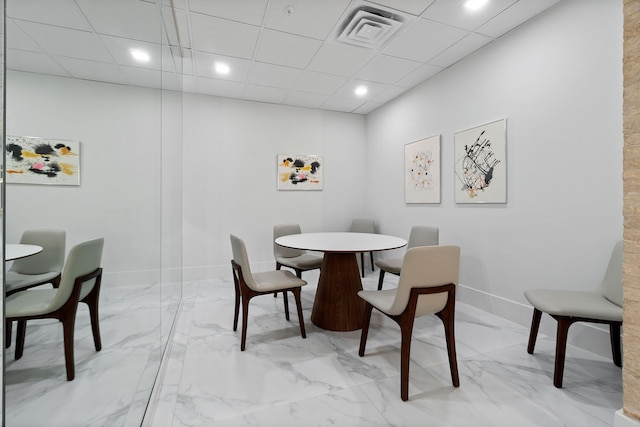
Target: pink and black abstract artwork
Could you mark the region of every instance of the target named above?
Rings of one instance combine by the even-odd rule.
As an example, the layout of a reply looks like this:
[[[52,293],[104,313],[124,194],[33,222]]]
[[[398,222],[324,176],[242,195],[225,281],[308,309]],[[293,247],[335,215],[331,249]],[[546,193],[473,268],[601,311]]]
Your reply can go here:
[[[42,138],[37,137],[7,136],[6,143],[6,175],[7,183],[69,185],[80,185],[80,143],[76,141]]]
[[[323,161],[321,156],[311,155],[287,155],[281,154],[277,156],[278,168],[277,177],[278,175],[278,190],[321,190],[323,183],[322,175],[323,169]]]

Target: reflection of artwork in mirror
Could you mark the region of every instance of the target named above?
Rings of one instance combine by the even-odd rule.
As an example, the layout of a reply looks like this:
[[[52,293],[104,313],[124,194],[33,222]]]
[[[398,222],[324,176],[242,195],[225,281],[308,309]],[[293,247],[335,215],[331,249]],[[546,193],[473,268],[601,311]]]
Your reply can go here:
[[[278,190],[322,190],[323,183],[322,174],[323,161],[321,156],[311,155],[281,155],[277,155],[278,167]]]
[[[436,135],[425,139],[406,144],[404,148],[405,164],[405,203],[440,203],[440,135]]]
[[[37,137],[7,136],[6,141],[6,175],[7,183],[69,185],[80,185],[80,142],[76,141],[42,138]]]
[[[454,143],[455,159],[455,203],[506,203],[507,199],[506,174],[506,119],[503,119],[463,131],[455,133]]]

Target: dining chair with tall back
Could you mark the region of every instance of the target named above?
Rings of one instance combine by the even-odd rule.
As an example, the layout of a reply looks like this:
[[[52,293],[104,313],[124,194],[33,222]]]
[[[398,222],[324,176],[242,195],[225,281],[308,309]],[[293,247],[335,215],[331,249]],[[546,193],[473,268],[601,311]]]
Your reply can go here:
[[[359,356],[364,356],[372,311],[375,308],[398,324],[401,330],[401,397],[403,401],[408,401],[410,353],[412,336],[415,318],[431,314],[440,318],[444,326],[452,382],[455,387],[459,387],[459,376],[458,372],[454,330],[455,296],[459,275],[460,248],[456,246],[425,246],[410,248],[405,255],[397,288],[378,291],[361,291],[357,294],[365,301],[365,311],[359,351]]]
[[[102,275],[101,260],[104,243],[103,237],[75,245],[69,252],[63,269],[59,287],[52,289],[32,289],[28,291],[15,293],[7,297],[5,303],[5,317],[6,323],[14,321],[18,323],[16,338],[15,358],[20,359],[23,354],[27,320],[51,318],[58,319],[62,324],[65,360],[67,380],[72,381],[75,376],[74,351],[74,328],[78,304],[82,297],[84,287],[91,288],[99,288]],[[94,343],[97,351],[101,350],[99,343],[94,335]]]
[[[57,229],[30,229],[23,232],[20,243],[25,244],[37,245],[43,248],[41,252],[25,258],[14,260],[5,277],[5,296],[30,288],[49,283],[55,287],[59,285],[62,270],[64,265],[66,245],[66,231]]]
[[[604,276],[599,286],[593,290],[582,291],[578,290],[548,289],[529,289],[525,291],[525,297],[533,305],[533,316],[527,350],[529,354],[533,354],[542,314],[547,313],[557,321],[556,344],[553,382],[556,388],[562,388],[568,331],[570,326],[576,322],[582,322],[608,324],[609,328],[613,362],[618,367],[622,367],[621,340],[620,333],[623,320],[623,293],[622,278],[623,256],[623,242],[619,240],[614,247]]]
[[[439,228],[431,226],[413,226],[410,231],[410,234],[407,246],[407,250],[413,247],[426,246],[433,246],[439,244]],[[394,258],[387,258],[377,259],[375,263],[380,269],[378,285],[378,290],[382,289],[384,277],[386,272],[396,275],[400,275],[402,265],[403,261],[403,257],[396,257]]]
[[[356,218],[352,220],[349,232],[366,233],[375,233],[375,224],[373,219],[365,218]],[[361,269],[361,274],[364,279],[365,275],[364,254],[363,252],[360,253]],[[374,271],[374,261],[373,252],[369,252],[371,266],[371,270]]]
[[[275,243],[275,239],[282,236],[297,234],[301,234],[301,227],[297,224],[276,224],[273,229],[273,250],[276,263],[276,270],[280,270],[282,266],[288,267],[294,270],[298,278],[302,278],[302,272],[316,269],[320,269],[322,265],[323,257],[310,254],[303,250],[284,247]]]
[[[301,335],[306,338],[301,302],[301,287],[308,283],[295,275],[289,270],[280,270],[252,273],[244,240],[232,234],[230,237],[233,257],[231,261],[235,290],[235,305],[233,331],[237,331],[240,303],[242,307],[241,351],[245,350],[246,342],[249,301],[256,296],[283,292],[285,307],[285,318],[289,320],[287,292],[291,292],[294,296],[296,303]]]

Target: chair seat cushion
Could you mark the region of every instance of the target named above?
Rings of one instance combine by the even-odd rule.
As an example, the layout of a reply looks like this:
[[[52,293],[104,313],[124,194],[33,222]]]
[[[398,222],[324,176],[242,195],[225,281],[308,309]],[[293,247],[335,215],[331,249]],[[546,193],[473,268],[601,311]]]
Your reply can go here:
[[[310,270],[320,268],[324,258],[309,254],[305,253],[295,257],[279,257],[275,260],[282,265],[285,266],[296,269],[305,270]]]
[[[597,292],[556,290],[544,289],[531,289],[525,291],[525,296],[530,303],[536,308],[541,311],[552,315],[577,317],[611,321],[623,321],[623,312],[622,307],[612,303]]]
[[[382,258],[375,261],[376,266],[383,270],[390,273],[399,275],[400,274],[403,261],[403,258],[387,258],[389,259]]]
[[[256,290],[262,292],[266,292],[303,286],[307,284],[307,282],[296,277],[292,272],[284,270],[276,270],[278,271],[273,271],[254,273],[252,275],[256,285]]]
[[[7,292],[32,286],[36,284],[43,284],[49,282],[61,274],[59,271],[55,271],[38,274],[22,274],[11,271],[7,271],[5,278],[5,292]]]
[[[371,291],[359,291],[358,295],[363,299],[379,310],[383,312],[388,313],[392,306],[394,302],[396,294],[397,289],[387,289],[389,290]]]
[[[57,289],[34,289],[16,293],[6,297],[5,304],[5,317],[10,318],[28,316],[34,316],[49,313],[54,310],[52,303],[58,291]]]

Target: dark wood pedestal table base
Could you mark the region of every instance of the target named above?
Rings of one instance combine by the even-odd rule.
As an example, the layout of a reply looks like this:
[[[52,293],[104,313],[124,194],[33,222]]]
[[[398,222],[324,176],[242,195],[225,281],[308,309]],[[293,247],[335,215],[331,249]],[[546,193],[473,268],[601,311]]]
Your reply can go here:
[[[349,331],[361,329],[364,315],[364,301],[356,294],[363,289],[357,262],[356,253],[361,252],[377,251],[401,248],[407,244],[406,240],[391,236],[376,234],[344,232],[328,232],[326,233],[305,233],[279,237],[275,242],[284,247],[306,250],[324,252],[324,257],[313,307],[311,319],[315,325],[324,329],[336,331]]]

